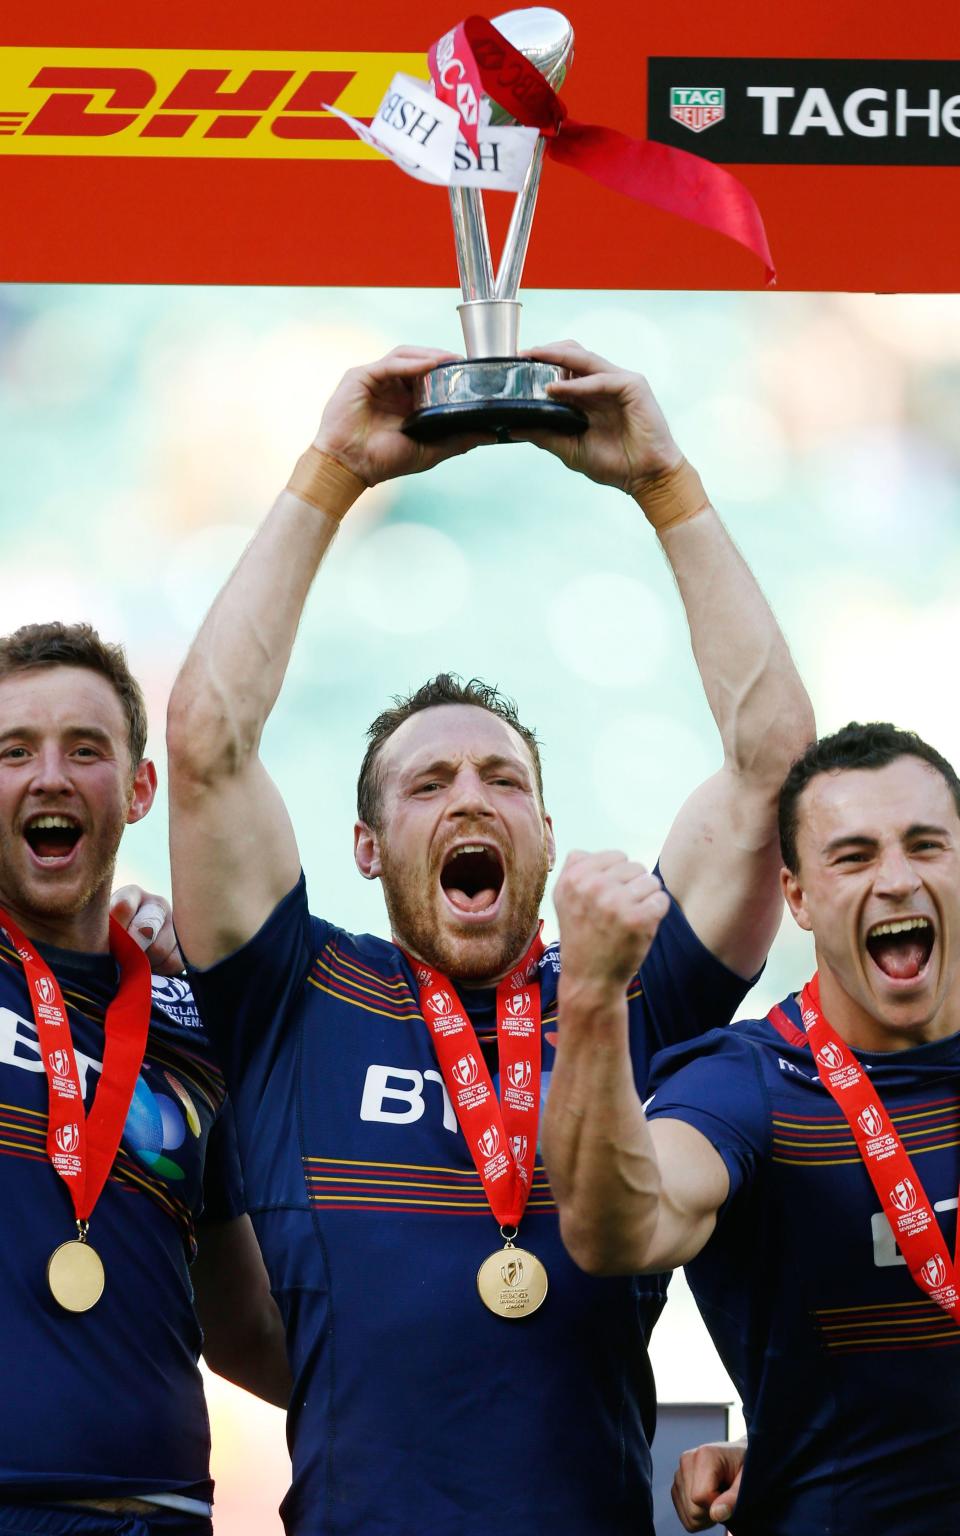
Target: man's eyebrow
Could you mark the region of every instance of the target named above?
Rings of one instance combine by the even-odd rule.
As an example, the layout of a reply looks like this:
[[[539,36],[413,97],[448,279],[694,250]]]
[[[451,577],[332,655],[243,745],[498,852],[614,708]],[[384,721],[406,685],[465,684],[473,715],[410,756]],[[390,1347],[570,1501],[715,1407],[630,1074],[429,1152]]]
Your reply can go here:
[[[873,848],[878,845],[878,839],[865,834],[851,834],[842,835],[832,840],[821,851],[827,855],[844,847]],[[938,824],[915,823],[910,825],[902,835],[904,841],[920,836],[935,836],[948,839],[950,835],[948,829]]]
[[[851,833],[841,835],[833,839],[824,846],[822,850],[823,854],[829,854],[838,850],[843,847],[875,848],[879,839],[863,834],[855,834]]]
[[[920,836],[936,836],[949,839],[950,835],[948,828],[937,824],[915,823],[908,828],[904,836],[908,839]]]
[[[113,739],[109,732],[98,726],[79,724],[69,724],[60,728],[59,734],[63,737],[82,738],[94,741],[106,745],[112,745]],[[36,727],[24,726],[10,727],[0,731],[0,743],[13,739],[35,740],[42,733]]]
[[[453,772],[456,765],[452,759],[442,757],[425,764],[413,764],[402,770],[400,776],[402,782],[434,773]],[[508,768],[514,772],[528,772],[521,759],[502,754],[491,754],[478,760],[477,765],[480,771],[501,768]]]

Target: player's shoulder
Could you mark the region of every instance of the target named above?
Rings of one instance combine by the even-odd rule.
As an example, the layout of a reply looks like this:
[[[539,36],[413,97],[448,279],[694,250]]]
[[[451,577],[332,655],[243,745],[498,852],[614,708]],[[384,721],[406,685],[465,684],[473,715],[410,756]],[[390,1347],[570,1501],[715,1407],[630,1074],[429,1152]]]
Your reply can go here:
[[[681,1080],[686,1092],[698,1086],[713,1093],[744,1094],[755,1091],[766,1097],[774,1080],[782,1071],[795,1072],[806,1080],[809,1074],[816,1082],[817,1076],[807,1050],[802,1064],[803,1051],[785,1042],[767,1018],[738,1018],[733,1022],[657,1052],[650,1069],[650,1092],[664,1098],[664,1089],[671,1080]]]
[[[682,1073],[688,1078],[696,1077],[714,1083],[722,1079],[736,1078],[741,1083],[760,1082],[765,1074],[765,1060],[772,1048],[774,1039],[765,1019],[747,1019],[709,1030],[698,1036],[663,1049],[655,1055],[651,1066],[650,1091],[659,1091],[666,1082]]]
[[[311,947],[316,958],[331,962],[336,959],[346,964],[352,964],[392,979],[403,975],[404,954],[397,945],[374,934],[352,932],[335,924],[324,918],[310,914]]]

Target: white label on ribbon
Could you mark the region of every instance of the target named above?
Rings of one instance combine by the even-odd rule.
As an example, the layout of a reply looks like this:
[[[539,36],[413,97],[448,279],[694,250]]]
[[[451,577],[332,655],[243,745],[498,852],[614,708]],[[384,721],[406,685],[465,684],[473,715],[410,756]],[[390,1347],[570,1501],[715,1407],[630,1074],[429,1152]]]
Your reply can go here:
[[[439,101],[423,82],[399,73],[393,79],[369,127],[327,103],[324,108],[344,120],[361,139],[389,156],[405,171],[427,171],[431,177],[445,183],[450,174],[460,123],[459,115],[455,109]]]
[[[463,138],[459,138],[455,147],[453,167],[446,184],[488,190],[517,192],[522,187],[539,133],[538,129],[515,126],[482,127],[478,129],[480,152],[479,162]]]
[[[390,157],[399,168],[415,179],[435,185],[471,187],[488,190],[518,191],[522,186],[539,134],[537,128],[479,126],[480,159],[476,158],[460,134],[460,119],[456,110],[440,102],[422,83],[402,74],[396,74],[369,127],[337,108],[324,103],[324,108],[340,118],[367,144]]]

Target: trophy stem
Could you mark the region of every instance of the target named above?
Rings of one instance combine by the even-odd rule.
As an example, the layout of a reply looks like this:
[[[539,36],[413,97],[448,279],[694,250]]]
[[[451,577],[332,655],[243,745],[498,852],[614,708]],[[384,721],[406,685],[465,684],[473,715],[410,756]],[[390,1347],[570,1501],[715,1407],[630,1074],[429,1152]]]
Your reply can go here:
[[[545,149],[545,141],[542,136],[537,141],[521,188],[517,195],[502,252],[495,290],[496,300],[515,300],[518,292],[530,238]]]
[[[494,273],[481,193],[475,188],[451,188],[449,193],[456,253],[463,301],[490,300],[494,297]]]
[[[491,300],[469,301],[458,306],[464,338],[466,355],[469,360],[514,357],[518,349],[520,302]]]

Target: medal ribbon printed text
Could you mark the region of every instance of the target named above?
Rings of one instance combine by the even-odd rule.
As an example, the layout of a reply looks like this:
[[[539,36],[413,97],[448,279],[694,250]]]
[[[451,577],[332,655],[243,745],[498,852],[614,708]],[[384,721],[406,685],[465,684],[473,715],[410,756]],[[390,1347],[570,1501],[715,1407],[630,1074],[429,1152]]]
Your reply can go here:
[[[12,920],[0,910],[0,925],[9,935],[22,962],[33,1010],[49,1093],[47,1149],[53,1167],[68,1187],[78,1224],[85,1224],[93,1211],[116,1156],[145,1051],[151,1008],[151,975],[149,962],[134,940],[116,921],[110,918],[110,949],[120,968],[119,988],[106,1013],[102,1071],[89,1115],[85,1111],[69,1020],[61,989],[50,967]]]
[[[501,1093],[499,1102],[473,1025],[450,980],[426,963],[407,955],[418,985],[421,1014],[430,1030],[442,1076],[495,1219],[503,1227],[518,1227],[529,1196],[536,1153],[540,1104],[541,1058],[541,1023],[540,990],[537,969],[544,947],[539,932],[521,961],[497,986],[496,1007]]]

